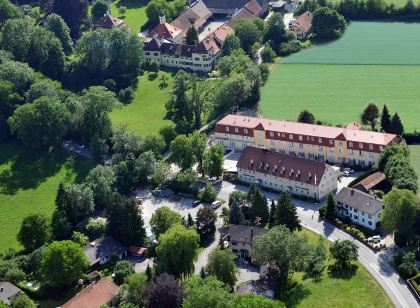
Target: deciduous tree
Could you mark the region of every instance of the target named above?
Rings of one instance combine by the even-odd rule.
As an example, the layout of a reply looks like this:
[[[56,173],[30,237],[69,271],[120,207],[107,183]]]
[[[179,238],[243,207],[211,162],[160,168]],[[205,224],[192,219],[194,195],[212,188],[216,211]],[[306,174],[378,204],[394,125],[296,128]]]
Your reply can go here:
[[[214,210],[209,207],[203,207],[198,210],[196,220],[196,228],[199,235],[201,244],[204,245],[208,244],[214,237],[216,230],[216,226],[217,216]]]
[[[239,49],[241,48],[240,39],[236,36],[233,34],[229,34],[225,39],[225,40],[222,45],[221,54],[222,57],[230,55],[234,50]]]
[[[314,115],[310,112],[306,110],[305,110],[300,113],[297,121],[301,123],[315,124],[315,119]]]
[[[24,247],[27,252],[31,252],[40,247],[46,243],[50,240],[51,236],[50,222],[45,215],[41,214],[30,214],[23,219],[17,238]]]
[[[183,287],[179,280],[173,276],[164,273],[153,280],[148,283],[145,290],[146,298],[145,302],[145,306],[148,308],[162,307],[163,308],[177,308],[181,307],[184,296],[184,292]]]
[[[176,224],[181,224],[181,216],[177,212],[173,211],[167,206],[164,206],[159,208],[153,213],[150,221],[150,225],[153,232],[157,238],[164,233],[170,228]]]
[[[223,152],[224,151],[223,146],[219,144],[214,144],[216,145],[212,145],[204,152],[203,167],[204,173],[210,177],[217,177],[217,180],[223,173],[223,167],[224,163]]]
[[[353,261],[357,260],[358,254],[358,248],[356,244],[349,240],[345,240],[341,241],[336,240],[330,248],[330,252],[332,257],[336,260],[336,264],[341,268],[349,268],[351,264],[351,261]]]
[[[369,103],[365,109],[364,110],[361,116],[361,120],[364,125],[370,125],[373,132],[375,129],[376,123],[379,116],[379,111],[377,106],[373,103]]]
[[[49,0],[49,10],[51,13],[55,13],[61,16],[64,20],[70,29],[72,38],[78,38],[80,34],[80,29],[83,24],[87,22],[88,18],[88,8],[89,4],[87,0]]]
[[[229,291],[229,287],[222,282],[218,280],[212,276],[208,276],[204,278],[204,279],[198,276],[194,276],[189,278],[186,284],[185,291],[186,294],[183,306],[185,308],[218,307],[229,307],[231,303],[232,297]]]
[[[211,275],[214,276],[221,281],[232,288],[237,280],[236,276],[237,270],[235,262],[236,258],[232,251],[228,249],[224,250],[220,250],[217,248],[211,252],[208,257],[208,262],[206,267],[206,271],[207,275]]]
[[[70,35],[70,30],[68,26],[64,20],[58,15],[53,13],[49,15],[48,15],[45,21],[44,26],[44,27],[50,31],[55,34],[55,35],[60,41],[64,51],[66,55],[70,55],[73,50],[73,42]]]

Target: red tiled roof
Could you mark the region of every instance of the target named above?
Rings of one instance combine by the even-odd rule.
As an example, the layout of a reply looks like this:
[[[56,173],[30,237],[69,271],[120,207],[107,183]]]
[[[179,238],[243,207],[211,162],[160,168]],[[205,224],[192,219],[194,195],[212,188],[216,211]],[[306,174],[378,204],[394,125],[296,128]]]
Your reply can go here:
[[[146,247],[134,246],[129,246],[129,250],[132,254],[133,253],[140,255],[143,255],[147,250],[147,248]]]
[[[207,20],[212,14],[207,8],[201,0],[199,0],[193,4],[177,18],[170,24],[175,27],[182,30],[185,34],[189,28],[193,25],[197,27],[201,27]]]
[[[63,308],[99,308],[100,306],[109,302],[117,295],[118,291],[118,287],[115,283],[110,280],[106,278],[103,278],[97,282],[92,283],[60,307]]]
[[[206,37],[209,38],[214,39],[220,44],[222,44],[228,35],[233,34],[234,32],[234,30],[230,27],[228,25],[224,24],[208,36]]]
[[[111,15],[107,14],[100,20],[98,22],[95,26],[99,28],[111,28],[115,26],[116,27],[125,27],[126,25],[124,21],[115,17]]]
[[[237,164],[237,168],[239,168],[284,178],[308,184],[318,186],[327,166],[324,162],[306,159],[295,156],[253,147],[246,147],[242,152]]]
[[[147,38],[153,38],[155,35],[160,38],[172,39],[178,35],[182,32],[182,30],[177,28],[170,24],[166,23],[162,24],[160,24],[156,26],[153,30],[148,33]]]
[[[311,12],[307,11],[302,14],[294,21],[292,21],[292,26],[299,28],[302,31],[306,33],[310,32],[309,31],[312,26],[313,15]]]
[[[279,132],[324,138],[334,139],[338,137],[342,134],[343,140],[358,142],[381,145],[385,146],[395,140],[397,135],[384,133],[360,130],[356,130],[337,127],[326,126],[311,124],[274,120],[264,119],[235,115],[227,115],[216,124],[219,125],[256,129],[257,127],[261,130]]]
[[[349,129],[356,130],[360,130],[362,127],[359,123],[353,122],[351,123],[350,123],[344,128]]]

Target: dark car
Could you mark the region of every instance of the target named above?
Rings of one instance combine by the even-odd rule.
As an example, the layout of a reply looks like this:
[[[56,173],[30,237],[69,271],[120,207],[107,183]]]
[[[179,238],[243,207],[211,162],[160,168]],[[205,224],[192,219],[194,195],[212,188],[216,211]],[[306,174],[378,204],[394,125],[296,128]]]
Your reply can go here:
[[[201,204],[201,201],[197,200],[196,200],[192,203],[192,207],[196,207]]]

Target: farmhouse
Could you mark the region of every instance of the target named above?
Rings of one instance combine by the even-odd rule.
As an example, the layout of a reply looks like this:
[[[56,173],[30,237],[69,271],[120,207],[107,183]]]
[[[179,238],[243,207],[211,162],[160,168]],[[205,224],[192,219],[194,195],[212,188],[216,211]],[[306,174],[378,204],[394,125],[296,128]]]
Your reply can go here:
[[[339,214],[343,217],[348,217],[354,223],[370,229],[375,230],[378,220],[379,222],[380,215],[384,207],[382,200],[376,197],[360,191],[346,187],[343,187],[336,196],[337,209]]]
[[[240,257],[248,259],[250,258],[250,253],[252,246],[253,241],[256,237],[266,233],[269,230],[262,228],[252,227],[248,226],[231,224],[227,233],[227,238],[229,242],[229,246],[231,247],[233,253],[234,253]]]
[[[232,150],[241,150],[249,146],[264,148],[283,153],[309,159],[324,161],[336,164],[347,163],[351,165],[367,166],[375,164],[379,159],[380,154],[387,145],[398,142],[399,138],[393,134],[318,125],[265,119],[235,115],[227,115],[216,124],[215,131],[215,137],[217,142]]]
[[[239,180],[250,184],[256,183],[260,186],[277,191],[285,191],[291,194],[313,199],[318,201],[325,199],[328,194],[336,191],[337,187],[338,173],[335,167],[329,165],[319,161],[310,160],[265,149],[261,149],[253,147],[247,147],[242,152],[237,164],[238,176]]]
[[[306,11],[295,20],[292,20],[289,25],[289,29],[290,31],[295,33],[297,38],[297,39],[301,40],[306,39],[310,32],[312,25],[313,15],[310,11]]]
[[[91,284],[84,289],[60,307],[63,308],[86,308],[101,307],[104,305],[113,307],[117,303],[116,298],[117,297],[119,288],[111,279],[103,278],[98,281]]]
[[[119,244],[116,240],[111,237],[104,237],[94,241],[90,243],[84,247],[84,252],[89,262],[89,268],[91,269],[96,267],[101,266],[107,263],[111,260],[112,256],[114,256],[119,259],[121,259],[127,256],[127,248],[126,248]]]
[[[11,283],[6,281],[1,281],[0,284],[0,301],[2,301],[8,305],[10,305],[13,298],[15,296],[22,292],[20,288],[17,287]]]

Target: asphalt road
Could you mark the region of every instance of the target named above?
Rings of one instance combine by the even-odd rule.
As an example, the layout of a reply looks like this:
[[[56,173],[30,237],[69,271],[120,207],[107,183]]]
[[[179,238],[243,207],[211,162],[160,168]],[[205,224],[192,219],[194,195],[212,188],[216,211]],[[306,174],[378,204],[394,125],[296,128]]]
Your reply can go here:
[[[315,232],[324,236],[331,241],[348,239],[356,243],[359,247],[359,260],[385,290],[396,307],[409,308],[420,307],[416,300],[408,288],[405,281],[401,279],[388,262],[392,254],[391,248],[381,253],[376,253],[354,238],[350,235],[319,219],[318,212],[319,205],[317,206],[311,203],[294,200],[297,207],[299,217],[303,226]],[[223,181],[220,189],[218,197],[228,201],[230,193],[235,190],[248,191],[248,187],[241,185],[234,185]],[[277,199],[278,194],[270,193],[265,193],[266,197],[270,199]]]

